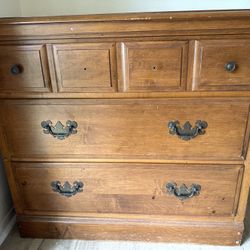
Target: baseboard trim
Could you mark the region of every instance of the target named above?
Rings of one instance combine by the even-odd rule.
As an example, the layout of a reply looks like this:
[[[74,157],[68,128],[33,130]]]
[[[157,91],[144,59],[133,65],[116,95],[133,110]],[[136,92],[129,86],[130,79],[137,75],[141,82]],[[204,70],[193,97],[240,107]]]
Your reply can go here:
[[[16,223],[16,217],[15,213],[14,208],[11,208],[3,220],[0,224],[0,247],[9,234],[11,230],[12,230]]]

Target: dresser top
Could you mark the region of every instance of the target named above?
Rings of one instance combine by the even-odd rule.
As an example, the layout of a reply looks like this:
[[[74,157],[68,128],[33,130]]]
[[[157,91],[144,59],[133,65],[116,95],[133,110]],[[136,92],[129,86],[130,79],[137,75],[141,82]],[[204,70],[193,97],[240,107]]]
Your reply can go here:
[[[250,10],[228,10],[226,11],[199,11],[144,13],[110,14],[87,15],[77,16],[32,17],[24,18],[4,18],[0,19],[0,40],[13,40],[65,38],[110,38],[148,36],[152,37],[175,36],[213,35],[241,35],[250,33]]]
[[[250,19],[250,10],[244,10],[229,10],[207,11],[188,11],[158,12],[130,13],[108,14],[95,14],[79,15],[61,16],[27,17],[18,17],[4,18],[0,18],[0,24],[39,24],[58,23],[81,22],[132,22],[151,21],[167,21],[171,22],[176,21],[203,20],[201,21],[213,20],[217,20]]]

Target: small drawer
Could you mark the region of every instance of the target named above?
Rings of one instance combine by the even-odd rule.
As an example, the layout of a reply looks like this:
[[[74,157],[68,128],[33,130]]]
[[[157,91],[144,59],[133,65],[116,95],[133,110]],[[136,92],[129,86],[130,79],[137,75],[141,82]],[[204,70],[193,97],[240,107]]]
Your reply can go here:
[[[50,92],[51,90],[50,78],[48,64],[47,54],[45,45],[26,45],[10,46],[6,46],[0,45],[0,91],[31,92]]]
[[[242,160],[245,156],[245,151],[248,139],[247,125],[249,104],[243,101],[233,102],[234,101],[194,100],[173,99],[169,100],[156,99],[154,100],[37,100],[33,101],[17,100],[6,101],[0,107],[0,119],[13,157],[20,157],[69,157],[85,159],[129,159],[136,160],[140,159],[167,160],[171,159],[178,160],[196,159],[201,160]]]
[[[45,214],[48,212],[54,213],[58,212],[85,213],[145,214],[152,215],[182,215],[205,216],[225,216],[229,217],[234,215],[237,208],[239,191],[242,178],[243,167],[231,165],[180,165],[152,164],[98,163],[96,164],[90,163],[13,163],[18,187],[24,210],[28,214],[36,211]]]
[[[76,43],[72,44],[54,44],[53,47],[56,75],[59,92],[112,92],[116,91],[116,68],[115,47],[114,43]]]
[[[120,62],[119,69],[119,90],[125,92],[147,92],[170,91],[182,91],[186,89],[187,54],[188,48],[188,41],[156,41],[154,42],[125,42],[120,44],[119,53]]]
[[[193,73],[189,76],[189,89],[196,91],[219,91],[250,90],[250,76],[249,72],[250,66],[250,61],[249,57],[250,51],[250,40],[212,40],[210,41],[203,40],[199,41],[195,41],[193,49],[194,49],[194,55],[193,68],[189,71]]]

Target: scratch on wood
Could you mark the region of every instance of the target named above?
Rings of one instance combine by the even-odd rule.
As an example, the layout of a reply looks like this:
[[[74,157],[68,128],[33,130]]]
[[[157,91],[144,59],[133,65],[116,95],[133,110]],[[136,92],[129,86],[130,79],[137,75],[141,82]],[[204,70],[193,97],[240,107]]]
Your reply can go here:
[[[141,21],[150,20],[153,18],[149,17],[132,17],[126,20],[135,21]]]

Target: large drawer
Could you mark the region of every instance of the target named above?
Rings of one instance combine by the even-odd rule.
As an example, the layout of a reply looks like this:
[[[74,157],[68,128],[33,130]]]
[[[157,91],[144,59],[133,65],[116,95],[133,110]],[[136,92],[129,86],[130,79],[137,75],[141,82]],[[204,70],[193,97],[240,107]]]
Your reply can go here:
[[[138,214],[159,215],[183,215],[206,216],[233,216],[237,208],[238,197],[242,177],[243,167],[231,165],[183,165],[147,164],[99,163],[95,164],[85,163],[13,163],[12,165],[15,171],[16,180],[24,209],[27,213],[38,212],[46,214],[46,212],[99,213]],[[172,186],[172,191],[168,188]]]
[[[20,156],[71,157],[111,159],[218,159],[243,159],[244,144],[248,117],[248,104],[244,102],[236,102],[193,100],[175,100],[76,100],[6,101],[5,105],[1,105],[1,124],[5,133],[13,156]],[[202,127],[200,120],[207,123],[207,128]],[[75,128],[74,120],[79,125]],[[189,128],[188,121],[193,127]],[[72,121],[71,126],[67,121]],[[44,128],[47,121],[47,129]]]

